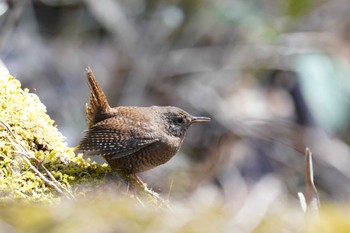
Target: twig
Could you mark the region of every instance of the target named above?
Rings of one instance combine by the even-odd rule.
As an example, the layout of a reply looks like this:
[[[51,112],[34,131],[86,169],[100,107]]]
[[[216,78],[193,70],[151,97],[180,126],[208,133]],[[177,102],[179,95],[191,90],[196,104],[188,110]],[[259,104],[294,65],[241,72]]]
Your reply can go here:
[[[63,191],[51,181],[49,180],[36,168],[31,163],[28,159],[26,154],[22,152],[18,151],[12,151],[14,152],[20,155],[21,155],[22,158],[35,173],[46,183],[51,187],[55,189],[57,192],[62,193],[63,193]]]
[[[311,209],[315,211],[319,210],[320,203],[318,193],[314,183],[313,170],[312,154],[309,148],[306,148],[305,153],[305,187],[306,185],[305,196],[303,193],[299,192],[298,193],[299,200],[303,211],[306,212]]]
[[[51,179],[53,182],[59,185],[60,185],[60,186],[67,194],[66,193],[67,198],[71,199],[69,198],[75,199],[74,195],[63,185],[57,181],[50,171],[48,171],[46,167],[43,165],[41,165],[42,169],[44,169],[46,173]]]
[[[8,131],[15,140],[14,142],[11,137],[7,137],[14,146],[15,146],[16,150],[11,152],[13,152],[19,154],[22,158],[35,173],[49,186],[56,190],[58,192],[65,195],[68,199],[74,199],[74,195],[65,187],[61,183],[57,181],[50,171],[42,164],[40,162],[40,167],[44,170],[51,180],[50,180],[43,175],[29,160],[29,159],[33,159],[37,162],[39,162],[37,158],[34,156],[30,155],[30,151],[23,145],[11,128],[7,123],[0,120],[0,124]],[[18,145],[22,148],[17,148],[19,147],[16,145]],[[64,190],[65,192],[61,191]]]
[[[313,209],[318,210],[319,209],[320,203],[318,193],[314,183],[313,169],[312,154],[309,148],[306,148],[305,153],[305,173],[306,193],[306,198],[305,196],[306,202],[308,207],[312,207]]]
[[[8,138],[12,144],[17,148],[15,149],[19,149],[15,146],[17,145],[19,145],[22,147],[18,150],[23,150],[27,152],[28,151],[26,147],[23,145],[22,145],[20,140],[18,140],[17,136],[14,134],[11,128],[7,123],[0,120],[0,124],[9,132],[10,132],[11,136],[17,141],[15,142],[11,139],[13,138]]]

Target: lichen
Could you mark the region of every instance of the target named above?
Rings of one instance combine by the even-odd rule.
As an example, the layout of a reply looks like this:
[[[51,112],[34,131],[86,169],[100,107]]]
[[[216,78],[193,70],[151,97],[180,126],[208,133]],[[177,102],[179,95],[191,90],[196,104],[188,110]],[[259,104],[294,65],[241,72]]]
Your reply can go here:
[[[12,76],[1,74],[0,77],[0,201],[14,201],[21,200],[25,201],[46,202],[50,203],[60,201],[63,197],[72,198],[77,195],[86,192],[86,189],[75,185],[84,183],[105,182],[106,175],[112,172],[107,164],[99,164],[83,158],[81,154],[76,155],[73,149],[66,146],[65,139],[54,124],[54,121],[47,115],[45,106],[41,102],[36,94],[30,93],[28,89],[22,90],[20,82]],[[78,187],[73,189],[72,186]]]

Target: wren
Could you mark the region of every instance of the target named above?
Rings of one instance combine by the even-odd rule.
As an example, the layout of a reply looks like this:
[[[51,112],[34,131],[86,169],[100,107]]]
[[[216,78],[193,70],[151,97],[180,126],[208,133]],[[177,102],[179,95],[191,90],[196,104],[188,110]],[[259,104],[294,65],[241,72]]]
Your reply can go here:
[[[99,155],[103,156],[110,166],[119,174],[125,177],[132,178],[138,182],[142,183],[136,174],[153,168],[165,163],[171,159],[179,149],[181,145],[187,130],[194,123],[211,121],[209,117],[196,117],[179,108],[170,106],[160,106],[142,107],[130,106],[110,107],[105,95],[96,80],[93,71],[88,67],[86,71],[88,82],[90,89],[90,102],[86,107],[87,124],[88,128],[84,137],[81,141],[77,148],[85,153],[89,155]]]

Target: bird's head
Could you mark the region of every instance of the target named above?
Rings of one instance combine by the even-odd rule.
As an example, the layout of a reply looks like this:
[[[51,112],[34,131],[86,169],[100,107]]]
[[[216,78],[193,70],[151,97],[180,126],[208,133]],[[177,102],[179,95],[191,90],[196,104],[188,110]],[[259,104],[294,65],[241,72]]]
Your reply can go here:
[[[180,138],[184,137],[186,131],[192,124],[200,122],[207,122],[211,120],[210,118],[206,117],[193,116],[181,109],[176,107],[172,107],[168,106],[170,107],[157,107],[157,112],[159,112],[161,121],[164,122],[165,129],[167,133],[175,137],[179,137]]]

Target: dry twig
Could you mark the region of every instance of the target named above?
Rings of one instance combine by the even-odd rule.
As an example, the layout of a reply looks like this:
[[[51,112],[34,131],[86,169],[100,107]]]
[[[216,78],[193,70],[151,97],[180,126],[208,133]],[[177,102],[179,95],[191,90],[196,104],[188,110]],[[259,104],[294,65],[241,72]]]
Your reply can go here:
[[[37,162],[39,162],[37,158],[32,155],[31,154],[29,150],[23,145],[11,128],[7,123],[0,120],[0,124],[9,132],[12,137],[13,138],[9,137],[8,138],[12,144],[16,149],[16,150],[11,151],[21,156],[25,163],[50,187],[56,190],[58,193],[63,194],[69,199],[74,199],[74,195],[65,187],[55,179],[51,172],[41,163],[38,164],[40,164],[40,168],[44,170],[49,177],[51,179],[49,179],[34,166],[30,161],[31,158]]]

